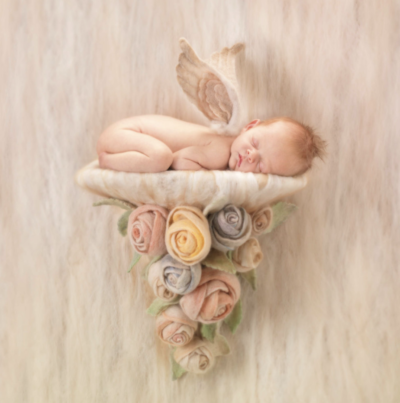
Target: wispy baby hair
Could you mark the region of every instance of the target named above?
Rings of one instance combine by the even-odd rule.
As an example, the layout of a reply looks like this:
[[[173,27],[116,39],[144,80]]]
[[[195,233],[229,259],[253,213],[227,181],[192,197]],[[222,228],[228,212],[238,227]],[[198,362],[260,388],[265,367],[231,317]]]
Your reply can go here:
[[[320,136],[316,134],[313,128],[300,122],[288,117],[279,117],[262,121],[259,125],[269,125],[278,122],[287,122],[292,124],[299,130],[295,130],[293,134],[294,147],[300,158],[305,165],[304,171],[311,168],[313,159],[317,157],[323,160],[326,156],[326,151],[327,143]]]

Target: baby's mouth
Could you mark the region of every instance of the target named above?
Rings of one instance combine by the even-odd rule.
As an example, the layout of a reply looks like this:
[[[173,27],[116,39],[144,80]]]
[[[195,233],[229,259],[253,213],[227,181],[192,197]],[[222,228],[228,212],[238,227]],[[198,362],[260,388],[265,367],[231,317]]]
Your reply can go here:
[[[242,162],[242,158],[240,154],[238,154],[239,159],[238,164],[238,166],[239,168]]]

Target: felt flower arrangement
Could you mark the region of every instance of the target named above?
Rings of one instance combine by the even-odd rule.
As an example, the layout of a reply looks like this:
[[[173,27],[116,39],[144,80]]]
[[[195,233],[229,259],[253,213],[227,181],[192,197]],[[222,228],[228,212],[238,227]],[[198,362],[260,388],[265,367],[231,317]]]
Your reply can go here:
[[[252,288],[256,290],[256,270],[264,257],[257,237],[270,232],[283,222],[296,207],[292,204],[280,202],[250,214],[244,208],[230,204],[225,205],[222,209],[206,216],[198,208],[191,206],[178,206],[170,211],[158,205],[144,205],[137,207],[125,201],[114,199],[107,199],[93,205],[115,205],[126,210],[118,222],[118,229],[123,236],[127,236],[134,250],[134,256],[128,272],[130,272],[143,255],[148,256],[150,261],[144,270],[143,276],[148,282],[155,298],[146,312],[156,318],[156,333],[160,340],[170,347],[173,379],[177,379],[187,372],[198,374],[206,373],[215,365],[217,357],[230,353],[228,341],[220,332],[224,323],[234,334],[240,323],[242,318],[241,288],[243,281],[249,283]]]

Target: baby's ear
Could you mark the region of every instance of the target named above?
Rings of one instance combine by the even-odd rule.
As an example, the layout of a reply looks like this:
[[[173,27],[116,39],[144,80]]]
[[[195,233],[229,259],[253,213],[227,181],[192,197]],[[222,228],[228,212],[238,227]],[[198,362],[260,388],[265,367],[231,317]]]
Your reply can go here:
[[[257,120],[254,120],[247,124],[243,129],[245,131],[246,131],[252,128],[257,126],[260,122],[260,119],[255,119]]]

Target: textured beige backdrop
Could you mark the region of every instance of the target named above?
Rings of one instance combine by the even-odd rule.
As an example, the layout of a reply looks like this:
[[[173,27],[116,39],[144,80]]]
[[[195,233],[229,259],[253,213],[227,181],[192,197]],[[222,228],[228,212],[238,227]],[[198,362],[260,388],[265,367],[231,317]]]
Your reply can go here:
[[[400,295],[399,262],[400,222],[399,211],[400,10],[398,1],[321,1],[315,0],[213,1],[1,0],[0,5],[1,142],[0,235],[1,271],[0,402],[263,402],[398,402],[400,398]],[[138,275],[126,272],[132,253],[127,242],[116,233],[117,208],[91,208],[98,198],[75,186],[73,178],[76,171],[95,157],[95,143],[102,129],[116,120],[135,114],[158,113],[201,123],[207,122],[184,97],[174,77],[179,50],[178,39],[186,36],[202,57],[241,40],[248,46],[239,67],[243,98],[249,119],[288,115],[314,126],[329,143],[329,160],[316,164],[309,187],[291,199],[300,206],[297,213],[262,242],[266,258],[259,270],[259,291],[244,290],[244,320],[235,337],[228,336],[234,353],[219,360],[214,371],[203,377],[187,376],[177,383],[170,380],[167,349],[156,340],[153,319],[144,313],[150,300]]]

